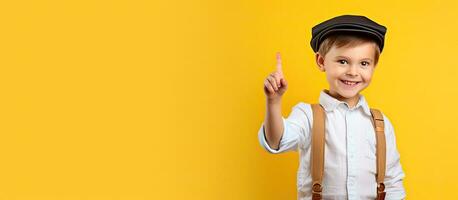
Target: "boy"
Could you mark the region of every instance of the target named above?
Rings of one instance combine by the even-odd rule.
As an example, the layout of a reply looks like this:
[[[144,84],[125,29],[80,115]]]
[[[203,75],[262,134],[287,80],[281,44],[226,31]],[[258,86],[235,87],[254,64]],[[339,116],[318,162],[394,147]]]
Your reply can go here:
[[[406,195],[402,182],[405,176],[400,163],[400,156],[397,149],[393,126],[387,117],[383,114],[386,151],[386,164],[384,180],[384,197],[377,196],[378,186],[376,180],[377,172],[376,137],[370,108],[361,92],[369,85],[384,45],[385,27],[363,16],[351,15],[342,15],[325,21],[312,28],[312,39],[310,43],[315,53],[316,63],[320,71],[325,72],[330,88],[322,90],[319,97],[319,105],[324,108],[325,123],[324,165],[321,194],[322,199],[378,199],[395,200],[405,199]],[[286,120],[281,114],[281,98],[287,88],[287,83],[283,74],[280,56],[277,52],[277,69],[266,78],[264,85],[267,108],[265,120],[258,132],[258,138],[261,145],[269,152],[274,154],[291,151],[299,151],[300,161],[297,176],[297,196],[299,200],[307,200],[312,199],[311,150],[311,139],[313,120],[313,115],[311,104],[300,102],[293,107],[291,112]]]

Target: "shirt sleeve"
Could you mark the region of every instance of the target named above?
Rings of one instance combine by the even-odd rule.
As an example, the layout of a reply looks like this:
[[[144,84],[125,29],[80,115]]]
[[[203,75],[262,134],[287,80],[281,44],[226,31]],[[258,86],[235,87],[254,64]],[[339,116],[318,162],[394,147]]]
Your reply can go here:
[[[261,145],[264,149],[270,153],[275,154],[291,151],[298,151],[298,148],[302,146],[305,142],[306,134],[308,135],[308,124],[307,117],[303,108],[301,108],[300,103],[294,106],[290,114],[286,120],[282,115],[283,128],[283,132],[280,140],[280,144],[278,149],[271,148],[267,142],[265,132],[264,121],[262,124],[258,132],[258,138]]]
[[[406,193],[403,184],[403,179],[405,178],[405,174],[402,168],[400,161],[400,155],[397,149],[396,139],[393,126],[388,118],[383,114],[385,123],[386,149],[386,153],[387,157],[385,179],[384,179],[386,195],[386,200],[401,200],[406,198]]]

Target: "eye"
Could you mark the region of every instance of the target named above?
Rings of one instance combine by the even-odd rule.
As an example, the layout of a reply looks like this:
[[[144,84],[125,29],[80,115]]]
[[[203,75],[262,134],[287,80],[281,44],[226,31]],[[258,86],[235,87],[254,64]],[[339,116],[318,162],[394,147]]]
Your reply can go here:
[[[348,62],[345,60],[338,60],[337,62],[341,63],[339,64],[344,64]]]
[[[367,66],[371,64],[368,62],[364,61],[362,62],[363,66]]]

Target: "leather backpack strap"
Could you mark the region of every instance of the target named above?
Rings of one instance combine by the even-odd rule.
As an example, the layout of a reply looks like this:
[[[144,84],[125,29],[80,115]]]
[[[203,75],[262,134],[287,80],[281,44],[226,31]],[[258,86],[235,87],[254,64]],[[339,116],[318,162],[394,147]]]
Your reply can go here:
[[[325,132],[325,112],[323,108],[320,104],[312,104],[313,118],[312,136],[311,153],[311,160],[312,182],[312,200],[322,200],[322,189],[323,189],[322,185],[324,166]]]
[[[377,185],[377,199],[375,200],[384,200],[386,195],[384,182],[386,163],[386,140],[384,132],[384,121],[382,113],[377,109],[370,108],[372,109],[370,109],[372,116],[372,120],[375,130],[376,137],[376,141],[377,171],[376,177]]]

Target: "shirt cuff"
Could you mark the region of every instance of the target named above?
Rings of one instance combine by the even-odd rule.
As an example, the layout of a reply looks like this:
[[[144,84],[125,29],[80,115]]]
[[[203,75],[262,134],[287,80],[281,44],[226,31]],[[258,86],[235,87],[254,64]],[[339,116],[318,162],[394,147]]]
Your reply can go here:
[[[402,192],[393,193],[387,192],[386,195],[385,200],[404,200],[406,198],[406,194],[403,190]]]
[[[279,147],[280,148],[276,149],[271,148],[267,142],[265,134],[264,122],[262,125],[260,129],[258,134],[259,140],[264,149],[273,154],[277,154],[283,152],[284,150],[282,143],[283,139],[285,136],[285,132],[287,132],[287,126],[285,126],[285,119],[286,118],[282,117],[283,128],[283,132],[281,138],[280,137]]]

